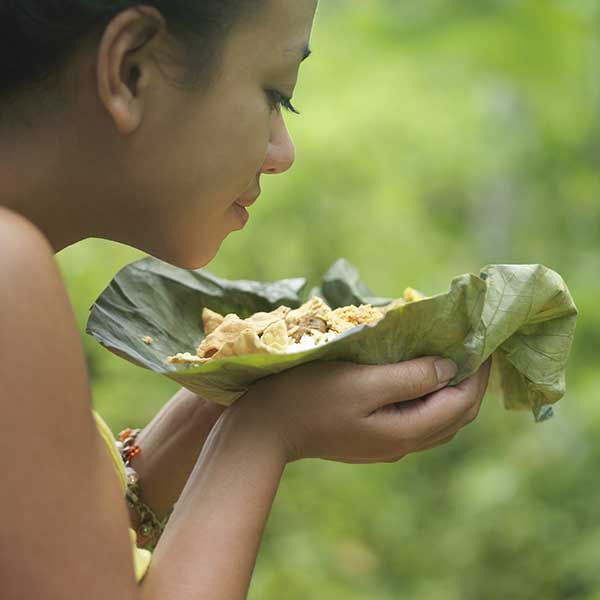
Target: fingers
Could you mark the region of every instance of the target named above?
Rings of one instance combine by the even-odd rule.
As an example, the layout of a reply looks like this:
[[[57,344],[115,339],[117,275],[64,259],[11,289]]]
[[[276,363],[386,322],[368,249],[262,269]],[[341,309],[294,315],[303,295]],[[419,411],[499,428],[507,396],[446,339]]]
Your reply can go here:
[[[476,380],[480,388],[480,392],[483,394],[488,385],[492,362],[492,356],[485,361],[476,373],[475,373],[469,378],[460,383],[456,387],[460,389],[470,380]]]
[[[474,404],[466,413],[459,415],[457,419],[448,426],[433,435],[416,448],[414,452],[429,450],[448,443],[454,439],[460,430],[474,421],[478,416],[484,396],[489,374],[491,359],[489,359],[480,369],[476,374],[465,380],[463,387],[467,392],[477,389]]]
[[[424,443],[434,442],[441,435],[448,436],[476,418],[487,384],[490,366],[488,362],[475,374],[455,387],[447,387],[418,400],[397,403],[374,412],[368,419],[373,419],[374,425],[382,430],[384,435],[389,435],[392,439],[405,440],[412,445],[409,451],[413,451]]]
[[[353,464],[396,463],[409,453],[429,450],[448,443],[454,439],[460,429],[472,422],[478,415],[485,392],[488,380],[491,360],[488,360],[475,374],[453,388],[447,388],[419,399],[392,403],[382,407],[365,420],[373,425],[378,435],[393,436],[391,440],[397,446],[386,456],[364,458],[360,457],[348,458],[340,458],[329,457],[325,460]],[[426,425],[419,422],[440,414],[445,416],[436,421],[431,421],[429,434],[422,433],[427,431]],[[444,413],[445,404],[454,405],[454,409]],[[408,421],[413,430],[407,431]]]
[[[469,394],[474,394],[474,403],[467,411],[443,429],[435,433],[427,442],[432,443],[438,440],[446,438],[472,422],[476,419],[480,411],[482,402],[484,398],[490,371],[491,359],[489,359],[476,373],[456,387],[463,390]]]
[[[452,361],[438,357],[425,357],[394,364],[368,366],[365,370],[363,381],[369,391],[369,397],[373,400],[367,407],[370,413],[389,403],[407,401],[422,397],[444,387],[456,375],[457,367]]]

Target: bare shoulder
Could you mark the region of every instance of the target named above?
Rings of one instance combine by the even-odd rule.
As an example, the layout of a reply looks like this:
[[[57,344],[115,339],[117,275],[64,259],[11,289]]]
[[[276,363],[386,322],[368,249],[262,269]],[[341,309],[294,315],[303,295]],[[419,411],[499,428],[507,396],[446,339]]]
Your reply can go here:
[[[45,246],[49,253],[52,254],[51,246],[42,233],[34,224],[23,216],[5,207],[0,206],[0,242],[1,246],[14,245],[16,249],[19,245],[23,245],[36,239],[40,246]]]
[[[85,360],[71,305],[50,244],[39,229],[25,218],[11,211],[0,209],[0,356],[0,379],[3,389],[9,389],[18,396],[20,391],[7,385],[18,386],[16,379],[34,370],[46,377],[44,381],[46,386],[56,380],[64,382],[64,377],[68,377],[69,386],[84,398],[88,395]],[[12,367],[7,373],[5,365],[9,363]]]
[[[30,318],[32,311],[44,301],[54,306],[46,307],[51,310],[69,301],[53,253],[52,247],[41,231],[32,223],[22,216],[0,206],[0,319],[12,321],[11,329],[24,323],[25,312]],[[0,344],[6,337],[6,329],[10,324],[4,323],[0,329]],[[11,317],[19,315],[19,319],[14,321]]]
[[[85,358],[74,314],[50,244],[36,227],[21,216],[0,207],[0,399],[2,414],[0,421],[0,471],[3,475],[0,490],[0,513],[3,517],[3,532],[0,538],[0,598],[70,597],[72,589],[86,589],[86,596],[92,598],[113,597],[116,589],[123,590],[123,598],[133,597],[133,581],[126,506],[108,454],[96,430],[90,406],[90,394]],[[101,577],[105,573],[112,573],[110,578]]]
[[[19,267],[28,261],[40,260],[48,265],[53,259],[52,249],[48,241],[36,226],[24,217],[19,214],[0,206],[0,263],[1,273],[4,277],[12,275],[19,276]]]

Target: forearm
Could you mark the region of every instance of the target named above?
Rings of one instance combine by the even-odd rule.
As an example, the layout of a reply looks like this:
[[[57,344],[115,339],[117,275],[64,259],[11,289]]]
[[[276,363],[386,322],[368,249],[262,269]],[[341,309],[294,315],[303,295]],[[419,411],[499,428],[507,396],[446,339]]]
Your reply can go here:
[[[205,400],[183,388],[175,394],[138,436],[137,443],[143,451],[133,459],[132,465],[140,476],[143,501],[153,510],[159,520],[163,519],[178,499],[197,461],[203,446],[212,428],[225,408]],[[130,510],[132,524],[137,526],[137,515]]]
[[[242,600],[246,597],[264,529],[286,464],[284,453],[268,436],[254,434],[236,422],[235,411],[223,415],[212,431],[185,487],[153,556],[151,566],[142,584],[142,599],[147,600],[170,598],[178,600],[206,599],[215,600]]]

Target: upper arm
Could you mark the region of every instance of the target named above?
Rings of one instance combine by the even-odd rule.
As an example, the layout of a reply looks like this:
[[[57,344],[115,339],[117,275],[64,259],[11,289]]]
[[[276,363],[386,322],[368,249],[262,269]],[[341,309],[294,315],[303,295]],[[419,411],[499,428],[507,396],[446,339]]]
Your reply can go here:
[[[128,530],[127,510],[119,483],[92,416],[85,358],[72,309],[50,245],[38,229],[25,219],[0,207],[0,397],[2,412],[0,423],[0,516],[2,532],[0,536],[0,597],[6,600],[21,598],[61,599],[79,596],[82,590],[87,599],[135,598],[137,593]]]

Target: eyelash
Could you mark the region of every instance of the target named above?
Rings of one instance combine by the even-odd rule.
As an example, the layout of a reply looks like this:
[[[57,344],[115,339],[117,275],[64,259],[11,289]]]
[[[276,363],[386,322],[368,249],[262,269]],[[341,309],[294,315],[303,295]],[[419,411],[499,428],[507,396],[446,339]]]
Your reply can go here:
[[[272,104],[273,108],[278,108],[283,107],[288,111],[299,115],[300,113],[291,103],[291,98],[285,96],[279,92],[275,90],[268,90],[268,95]]]

